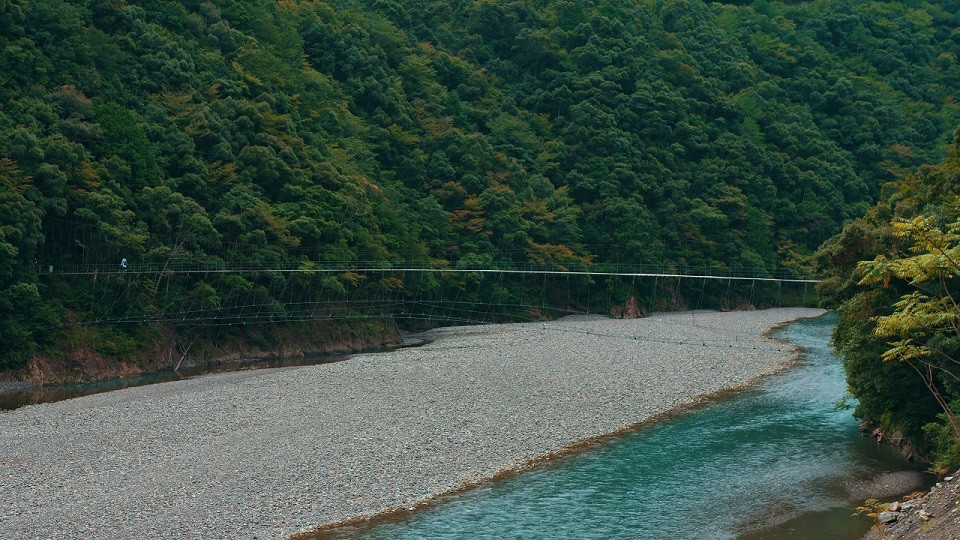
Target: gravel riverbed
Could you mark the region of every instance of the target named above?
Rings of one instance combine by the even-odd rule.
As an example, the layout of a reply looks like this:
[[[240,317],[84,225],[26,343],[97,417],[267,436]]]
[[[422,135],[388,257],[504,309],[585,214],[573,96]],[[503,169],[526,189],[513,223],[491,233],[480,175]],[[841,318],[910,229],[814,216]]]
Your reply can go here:
[[[620,430],[708,394],[747,383],[784,367],[796,353],[792,347],[761,334],[779,324],[824,313],[815,309],[784,308],[749,312],[689,312],[658,314],[642,319],[570,317],[554,322],[456,327],[430,331],[428,345],[377,354],[362,354],[334,364],[227,373],[127,389],[0,413],[0,538],[276,538],[322,525],[416,503],[553,453],[579,441]]]

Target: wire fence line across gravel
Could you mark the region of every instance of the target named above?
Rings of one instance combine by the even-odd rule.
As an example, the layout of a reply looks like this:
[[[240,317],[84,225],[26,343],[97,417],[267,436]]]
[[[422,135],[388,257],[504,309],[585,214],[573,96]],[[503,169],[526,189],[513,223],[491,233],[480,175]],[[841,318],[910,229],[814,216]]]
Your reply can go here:
[[[785,308],[746,312],[665,313],[642,319],[570,317],[549,323],[551,332],[538,323],[441,328],[427,333],[431,342],[420,347],[356,356],[340,363],[218,374],[25,407],[0,415],[0,538],[276,538],[321,525],[411,505],[544,456],[582,440],[614,432],[710,393],[744,384],[784,367],[795,351],[762,334],[779,324],[824,313],[817,309]],[[692,343],[732,343],[738,348],[692,347]],[[611,339],[608,335],[643,336],[647,340]]]

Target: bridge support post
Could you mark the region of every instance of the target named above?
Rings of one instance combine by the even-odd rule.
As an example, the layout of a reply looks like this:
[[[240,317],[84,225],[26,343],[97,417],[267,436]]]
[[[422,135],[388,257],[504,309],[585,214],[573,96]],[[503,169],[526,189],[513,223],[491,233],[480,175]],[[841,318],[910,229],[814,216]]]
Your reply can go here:
[[[648,313],[653,312],[656,308],[656,304],[658,288],[658,277],[655,277],[654,285],[652,295],[651,304]]]

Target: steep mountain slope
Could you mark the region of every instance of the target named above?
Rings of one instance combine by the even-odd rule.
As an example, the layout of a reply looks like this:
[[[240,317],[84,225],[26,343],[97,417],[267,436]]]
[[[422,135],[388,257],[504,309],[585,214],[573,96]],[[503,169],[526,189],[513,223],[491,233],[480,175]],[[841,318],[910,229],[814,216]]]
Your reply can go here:
[[[731,267],[795,267],[846,219],[864,212],[893,173],[935,159],[957,117],[958,2],[844,2],[708,4],[697,1],[540,2],[527,1],[218,2],[1,0],[0,10],[0,253],[0,367],[20,367],[36,352],[62,338],[61,322],[158,311],[171,301],[152,278],[125,280],[123,295],[102,303],[92,287],[38,275],[37,268],[119,262],[164,265],[176,261],[259,265],[369,260],[491,265],[502,261],[562,267],[587,261]],[[213,279],[194,276],[174,279],[179,304],[209,308],[235,304],[284,307],[285,277]],[[127,325],[73,337],[97,342],[106,355],[122,356],[145,340],[144,329]],[[355,286],[356,277],[318,278],[318,293]]]

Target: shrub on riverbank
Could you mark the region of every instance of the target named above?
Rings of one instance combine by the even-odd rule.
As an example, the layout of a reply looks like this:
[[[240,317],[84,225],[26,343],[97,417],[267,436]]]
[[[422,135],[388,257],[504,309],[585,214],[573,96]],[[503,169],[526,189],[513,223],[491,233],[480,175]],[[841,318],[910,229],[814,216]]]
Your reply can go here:
[[[839,321],[833,341],[844,356],[848,382],[859,403],[856,414],[889,434],[900,433],[916,448],[933,458],[934,467],[945,471],[960,465],[960,320],[960,200],[960,130],[950,154],[939,165],[922,168],[891,185],[887,196],[862,218],[846,226],[843,232],[823,246],[817,257],[831,275],[820,287],[825,299],[839,305]]]

